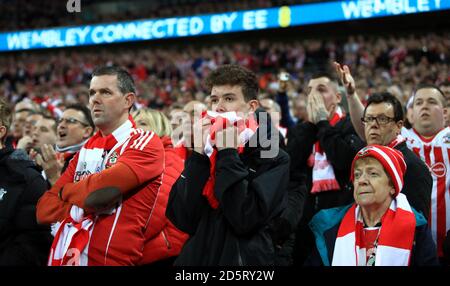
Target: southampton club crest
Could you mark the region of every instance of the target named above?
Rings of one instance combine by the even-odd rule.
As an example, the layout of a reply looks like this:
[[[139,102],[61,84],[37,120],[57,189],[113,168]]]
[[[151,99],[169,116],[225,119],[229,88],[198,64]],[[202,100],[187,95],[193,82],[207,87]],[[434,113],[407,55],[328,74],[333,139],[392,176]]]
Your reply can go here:
[[[109,158],[105,166],[105,169],[107,169],[111,167],[116,164],[118,159],[118,155],[117,152],[113,152]]]

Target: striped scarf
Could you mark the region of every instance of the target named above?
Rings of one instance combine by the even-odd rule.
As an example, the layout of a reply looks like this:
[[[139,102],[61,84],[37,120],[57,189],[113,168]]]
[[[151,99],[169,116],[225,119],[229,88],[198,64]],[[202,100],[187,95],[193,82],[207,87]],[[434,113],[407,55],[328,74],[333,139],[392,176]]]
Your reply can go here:
[[[237,150],[240,155],[244,150],[245,145],[256,131],[258,126],[253,114],[249,114],[248,118],[245,120],[237,115],[236,112],[216,113],[217,112],[208,111],[203,114],[203,117],[209,117],[211,120],[210,132],[208,136],[204,150],[205,154],[210,158],[210,175],[205,185],[202,193],[207,199],[210,205],[214,209],[218,209],[219,203],[214,194],[216,163],[217,149],[215,145],[216,136],[217,132],[222,130],[229,126],[237,126],[241,144]]]
[[[406,139],[402,136],[399,134],[395,139],[388,144],[388,147],[393,148],[394,148],[398,145],[406,141]]]
[[[377,243],[375,262],[375,266],[407,266],[410,264],[411,252],[413,245],[416,224],[415,217],[407,200],[405,195],[400,193],[391,203],[389,208],[382,218],[381,223],[381,228]],[[332,266],[366,266],[366,250],[362,245],[363,226],[364,224],[360,207],[355,204],[347,211],[344,217],[339,228],[335,244],[332,263]]]
[[[337,190],[341,189],[336,179],[334,171],[332,166],[328,160],[326,154],[322,149],[318,140],[314,145],[312,152],[307,162],[308,166],[313,168],[312,173],[312,185],[311,192],[312,194],[321,192],[326,191]],[[340,107],[338,107],[334,115],[329,122],[331,126],[334,126],[345,116]]]
[[[88,246],[95,220],[94,215],[85,215],[83,210],[77,206],[73,205],[70,211],[70,216],[61,222],[52,227],[55,231],[55,237],[51,248],[48,266],[77,265],[87,266],[88,260]],[[74,177],[74,182],[82,180],[92,174],[100,172],[106,168],[106,163],[115,156],[122,154],[131,136],[142,130],[135,129],[135,124],[131,117],[112,133],[104,138],[99,131],[86,143],[80,151]],[[108,215],[116,213],[116,220],[121,210],[121,205],[115,209],[108,211]],[[148,139],[144,135],[141,140],[136,140],[133,144],[141,144]],[[151,137],[152,132],[147,132],[142,135],[149,133]],[[115,151],[120,148],[119,152]]]

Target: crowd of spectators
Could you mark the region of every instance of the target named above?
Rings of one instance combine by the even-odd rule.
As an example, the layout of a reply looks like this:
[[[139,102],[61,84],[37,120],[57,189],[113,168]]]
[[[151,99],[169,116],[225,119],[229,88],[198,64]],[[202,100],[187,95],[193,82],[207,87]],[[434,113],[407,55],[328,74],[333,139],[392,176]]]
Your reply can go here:
[[[222,64],[233,63],[242,65],[256,72],[259,78],[259,83],[262,93],[270,97],[276,95],[278,75],[281,71],[287,71],[291,77],[290,97],[294,98],[304,93],[305,84],[313,73],[320,69],[332,68],[332,62],[336,60],[349,66],[358,80],[357,85],[362,101],[371,93],[387,90],[392,93],[405,105],[414,87],[421,82],[425,82],[439,85],[449,80],[450,38],[448,33],[436,34],[430,33],[402,36],[364,36],[358,35],[350,36],[346,39],[309,39],[289,41],[276,41],[264,39],[251,43],[242,41],[225,44],[205,44],[198,46],[187,44],[160,46],[154,47],[150,44],[143,44],[136,47],[112,46],[81,50],[52,50],[33,53],[19,53],[0,56],[0,91],[12,103],[17,102],[25,97],[34,98],[50,98],[55,105],[78,103],[87,104],[88,99],[87,88],[93,68],[100,65],[118,65],[128,68],[136,80],[140,104],[162,109],[174,103],[185,104],[194,99],[203,101],[207,92],[202,84],[205,76],[213,69]]]

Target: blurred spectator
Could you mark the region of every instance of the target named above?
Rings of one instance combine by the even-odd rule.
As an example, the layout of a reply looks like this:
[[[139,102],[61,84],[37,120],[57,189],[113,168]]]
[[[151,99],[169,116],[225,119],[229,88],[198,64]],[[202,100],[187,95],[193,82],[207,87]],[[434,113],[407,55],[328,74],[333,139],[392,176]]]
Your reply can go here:
[[[36,204],[39,198],[47,190],[47,185],[44,179],[40,175],[33,162],[29,160],[26,154],[21,150],[15,150],[12,148],[4,145],[7,132],[11,124],[11,111],[4,100],[0,98],[0,202],[2,206],[0,216],[0,241],[2,242],[0,248],[0,266],[32,266],[45,265],[48,257],[48,250],[51,243],[50,228],[39,226],[36,221]]]
[[[165,215],[169,194],[173,185],[180,175],[184,167],[184,161],[176,154],[171,141],[172,131],[170,123],[167,117],[161,112],[155,110],[143,109],[133,113],[133,117],[136,123],[137,127],[147,131],[154,131],[161,139],[164,146],[165,155],[164,160],[165,164],[161,188],[158,194],[158,198],[148,225],[145,235],[146,240],[143,252],[143,256],[139,264],[150,265],[171,266],[180,252],[188,236],[179,230],[167,219]]]

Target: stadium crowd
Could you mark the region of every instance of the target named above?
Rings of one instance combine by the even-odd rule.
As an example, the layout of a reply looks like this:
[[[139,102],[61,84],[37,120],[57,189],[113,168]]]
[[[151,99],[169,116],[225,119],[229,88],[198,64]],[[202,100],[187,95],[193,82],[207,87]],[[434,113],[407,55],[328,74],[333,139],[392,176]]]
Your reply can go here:
[[[120,45],[91,48],[9,53],[0,56],[0,265],[85,265],[274,266],[310,265],[321,266],[422,266],[450,264],[450,179],[448,172],[450,165],[450,38],[448,32],[410,34],[356,35],[340,38],[274,40],[269,38],[210,45],[202,43]],[[235,1],[226,7],[219,1],[205,1],[205,5],[191,13],[249,8],[250,1]],[[145,14],[161,17],[186,13],[189,1],[176,0],[177,8],[160,6]],[[276,6],[287,1],[258,1],[258,7]],[[42,5],[54,16],[54,4],[44,1]],[[30,25],[59,25],[73,22],[54,22],[49,21]],[[97,20],[118,19],[93,16]],[[126,19],[141,16],[126,14]]]

